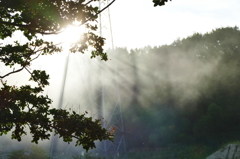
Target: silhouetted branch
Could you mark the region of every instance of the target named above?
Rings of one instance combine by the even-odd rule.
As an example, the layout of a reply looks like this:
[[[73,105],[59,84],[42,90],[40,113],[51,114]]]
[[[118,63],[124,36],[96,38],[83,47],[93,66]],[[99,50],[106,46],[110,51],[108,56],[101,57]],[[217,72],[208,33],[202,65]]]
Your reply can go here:
[[[95,0],[91,0],[85,4],[83,5],[85,6],[89,4]]]
[[[33,79],[34,79],[34,77],[32,73],[29,69],[25,67],[25,70],[27,70],[29,74],[30,74]],[[36,82],[40,85],[42,84],[38,81]]]
[[[100,11],[96,14],[98,15],[99,14],[112,5],[115,1],[116,0],[114,0],[110,3]]]
[[[8,73],[3,76],[0,76],[1,79],[6,77],[14,73],[16,73],[22,71],[25,67],[25,66],[17,70],[13,70],[13,71]]]
[[[16,26],[22,28],[24,28],[39,34],[46,35],[59,34],[63,32],[65,30],[60,30],[49,32],[45,32],[37,30],[36,27],[29,25],[20,24],[9,22],[4,21],[0,21],[0,24],[3,24],[12,26]],[[114,0],[105,7],[99,11],[96,15],[100,14],[101,13],[109,7],[116,1]],[[89,18],[83,22],[78,26],[81,26],[90,20],[94,18],[92,17],[90,18]],[[91,0],[84,5],[85,6],[94,1],[95,0]],[[47,30],[49,29],[47,28],[41,28]]]
[[[109,7],[111,6],[109,5],[111,5],[116,1],[114,0],[110,3],[96,14],[97,15],[99,15],[101,13]],[[89,17],[86,21],[82,22],[83,23],[78,26],[81,26],[90,20],[93,19],[92,16],[90,19]]]
[[[4,21],[0,21],[0,24],[3,24],[13,26],[17,26],[18,27],[27,29],[32,31],[36,33],[43,34],[43,35],[58,34],[62,32],[63,31],[58,30],[58,31],[47,32],[43,32],[36,29],[36,27],[29,25],[20,24],[9,22]],[[47,30],[49,29],[47,28],[41,28]]]

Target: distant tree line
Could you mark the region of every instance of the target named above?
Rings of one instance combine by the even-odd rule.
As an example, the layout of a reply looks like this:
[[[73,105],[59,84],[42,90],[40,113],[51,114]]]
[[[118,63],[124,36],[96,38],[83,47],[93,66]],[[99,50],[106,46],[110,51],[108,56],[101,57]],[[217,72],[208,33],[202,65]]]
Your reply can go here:
[[[127,149],[167,147],[174,144],[180,144],[184,145],[199,144],[206,145],[214,147],[223,143],[239,140],[240,126],[240,87],[239,83],[240,75],[240,32],[238,27],[228,27],[215,29],[208,33],[204,34],[196,33],[186,38],[176,40],[170,45],[165,45],[157,47],[146,47],[129,51],[125,48],[117,48],[108,54],[113,61],[118,61],[119,77],[121,81],[122,95],[124,99],[123,105],[126,105],[123,111],[127,142]],[[114,51],[117,57],[111,56]]]

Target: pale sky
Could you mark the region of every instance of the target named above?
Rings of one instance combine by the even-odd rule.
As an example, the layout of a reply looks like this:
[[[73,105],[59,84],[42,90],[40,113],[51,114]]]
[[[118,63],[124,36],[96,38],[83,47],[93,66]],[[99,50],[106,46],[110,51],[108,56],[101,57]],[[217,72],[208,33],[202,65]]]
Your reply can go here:
[[[230,26],[240,26],[240,1],[238,0],[174,0],[167,2],[165,6],[153,7],[152,0],[116,0],[110,8],[110,12],[113,32],[114,45],[119,47],[140,48],[148,45],[157,46],[171,43],[178,38],[183,38],[197,32],[204,33],[208,32],[216,28]]]

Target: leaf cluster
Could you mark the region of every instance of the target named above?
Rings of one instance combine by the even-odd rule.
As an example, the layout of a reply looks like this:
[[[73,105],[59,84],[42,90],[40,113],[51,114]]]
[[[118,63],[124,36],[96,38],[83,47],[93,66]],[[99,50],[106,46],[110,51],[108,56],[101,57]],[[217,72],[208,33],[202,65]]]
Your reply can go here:
[[[165,5],[166,2],[168,2],[168,0],[153,0],[154,6],[154,7],[158,6],[162,6]],[[171,1],[172,0],[170,0],[170,1]]]
[[[0,135],[6,134],[10,132],[12,133],[11,137],[21,142],[23,135],[27,135],[27,128],[32,136],[32,142],[36,143],[40,140],[49,139],[52,132],[59,135],[66,142],[70,142],[76,139],[76,146],[82,145],[85,150],[95,147],[94,140],[112,140],[112,134],[108,132],[105,128],[102,128],[99,120],[94,120],[90,117],[86,117],[86,114],[78,114],[75,112],[70,113],[62,109],[51,108],[52,100],[47,96],[42,94],[45,86],[49,85],[49,75],[43,70],[31,70],[30,67],[32,62],[41,56],[62,52],[62,43],[57,43],[40,38],[49,35],[59,34],[68,26],[78,24],[78,26],[85,25],[87,32],[83,34],[81,40],[71,45],[69,52],[75,53],[79,52],[84,54],[90,47],[92,50],[91,58],[99,56],[103,60],[107,60],[107,56],[103,49],[104,39],[96,34],[97,27],[95,23],[98,16],[103,10],[110,6],[110,4],[101,10],[93,3],[97,0],[84,1],[86,0],[38,0],[34,1],[24,0],[2,0],[0,3],[0,39],[4,40],[7,38],[11,38],[15,31],[19,31],[28,39],[23,45],[18,41],[8,44],[1,44],[0,49],[0,60],[4,65],[12,70],[4,74],[1,71],[0,78],[2,85],[0,89]],[[26,70],[30,76],[29,81],[37,82],[37,86],[25,85],[19,86],[9,85],[3,79],[13,74],[23,71]]]
[[[82,145],[84,149],[95,148],[94,140],[102,140],[111,139],[111,134],[107,132],[105,128],[102,128],[99,120],[94,120],[90,117],[86,117],[86,114],[82,114],[80,115],[75,112],[70,113],[65,110],[61,109],[50,108],[52,100],[47,97],[48,96],[38,95],[44,90],[40,87],[31,87],[30,85],[18,87],[13,86],[9,86],[5,83],[3,83],[4,87],[0,90],[0,135],[5,134],[12,130],[12,139],[17,139],[19,142],[23,136],[27,135],[26,130],[27,126],[29,128],[33,138],[32,142],[36,143],[40,140],[49,139],[52,131],[59,135],[66,142],[72,142],[73,138],[77,139],[75,146]]]

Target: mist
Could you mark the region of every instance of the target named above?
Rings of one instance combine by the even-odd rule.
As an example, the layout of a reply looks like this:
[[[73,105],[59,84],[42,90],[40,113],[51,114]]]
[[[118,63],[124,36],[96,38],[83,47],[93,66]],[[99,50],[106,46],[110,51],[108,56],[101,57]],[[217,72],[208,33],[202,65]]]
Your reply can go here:
[[[231,140],[230,130],[224,130],[219,136],[223,134],[229,137],[221,139],[214,137],[219,135],[204,135],[206,127],[200,125],[206,115],[212,115],[210,110],[213,109],[229,112],[236,111],[236,109],[228,105],[236,105],[238,98],[236,93],[227,93],[237,89],[238,65],[238,51],[239,41],[238,39],[239,31],[237,27],[218,28],[211,32],[204,34],[197,33],[183,39],[178,39],[170,45],[166,45],[153,47],[148,46],[138,49],[116,48],[113,50],[108,50],[109,61],[106,62],[95,59],[88,60],[87,55],[71,55],[69,61],[69,65],[63,101],[63,107],[81,112],[87,111],[94,118],[101,118],[104,126],[108,129],[116,127],[115,137],[118,144],[123,132],[126,139],[126,147],[127,151],[142,151],[142,149],[154,149],[168,147],[172,144],[177,143],[188,144],[192,143],[209,145],[213,141],[214,145]],[[219,131],[227,124],[237,126],[232,122],[227,119],[226,123],[221,125],[219,129],[214,130],[214,132]],[[225,119],[221,115],[213,125]],[[110,148],[109,152],[117,151]],[[237,120],[235,115],[231,116]]]
[[[237,111],[238,95],[239,60],[238,60],[240,30],[236,27],[229,27],[225,28],[219,28],[205,34],[201,34],[197,33],[183,39],[178,39],[169,45],[156,46],[154,47],[148,46],[138,49],[117,48],[107,51],[109,60],[105,62],[98,59],[90,59],[90,54],[57,54],[50,57],[41,57],[31,67],[44,70],[50,74],[50,85],[45,89],[44,94],[48,95],[53,101],[52,107],[65,109],[69,111],[75,111],[80,114],[85,113],[95,119],[101,119],[102,125],[109,130],[116,127],[114,143],[97,143],[97,149],[89,151],[93,153],[101,153],[101,148],[105,145],[111,145],[107,151],[112,153],[117,151],[122,153],[131,152],[137,152],[147,149],[153,150],[163,148],[170,148],[175,144],[180,144],[184,145],[191,144],[218,144],[238,138],[231,135],[237,132],[230,128],[230,126],[238,127],[235,122],[240,120],[236,113],[232,114]],[[222,123],[221,127],[208,131],[219,132],[220,135],[214,135],[200,130],[206,130],[206,123],[202,125],[206,116],[211,116],[213,122],[215,120],[215,116],[211,113],[211,109],[217,110],[221,113],[216,116]],[[63,152],[66,154],[71,151],[71,154],[81,154],[84,150],[80,147],[75,148],[72,144],[63,144],[59,138],[59,143],[56,148],[56,152]],[[28,80],[29,76],[25,71],[21,73],[10,76],[5,80],[12,84],[20,84],[24,83]],[[225,117],[231,115],[234,120],[234,123],[229,120],[223,122]],[[51,141],[42,143],[48,150]],[[6,136],[1,137],[1,143],[8,142]],[[30,142],[30,138],[25,137],[23,145]],[[228,125],[229,130],[220,131],[225,126]],[[225,135],[228,134],[226,138],[220,140],[221,135]],[[212,140],[219,140],[218,143]],[[6,151],[2,146],[1,150]],[[217,121],[212,126],[216,124]]]

